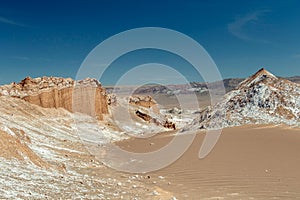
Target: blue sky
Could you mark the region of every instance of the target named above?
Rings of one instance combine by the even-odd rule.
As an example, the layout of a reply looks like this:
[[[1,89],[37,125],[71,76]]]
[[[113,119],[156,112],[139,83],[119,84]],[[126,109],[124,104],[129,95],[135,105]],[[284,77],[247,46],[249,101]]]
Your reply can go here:
[[[102,41],[115,34],[129,29],[148,26],[169,28],[184,33],[197,41],[204,47],[214,60],[224,78],[233,77],[247,77],[263,66],[275,74],[281,76],[289,76],[300,75],[300,2],[295,0],[279,1],[178,1],[167,0],[163,1],[148,0],[140,1],[58,1],[16,1],[12,0],[0,3],[0,63],[1,69],[0,84],[19,81],[25,77],[50,76],[75,77],[77,70],[89,52]],[[124,67],[123,71],[130,68],[134,64],[146,62],[159,62],[180,65],[183,72],[191,81],[201,81],[201,77],[195,75],[188,65],[183,61],[165,52],[153,51],[134,52],[125,59],[121,58],[115,62],[116,67],[107,72],[107,76],[102,80],[104,84],[113,84],[117,79],[120,67]]]

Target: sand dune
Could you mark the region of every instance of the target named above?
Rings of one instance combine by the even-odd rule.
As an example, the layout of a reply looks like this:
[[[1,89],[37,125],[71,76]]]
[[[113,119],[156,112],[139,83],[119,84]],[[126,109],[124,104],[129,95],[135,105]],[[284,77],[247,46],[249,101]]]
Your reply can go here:
[[[224,129],[220,139],[212,152],[205,158],[201,160],[198,157],[199,149],[204,137],[204,131],[199,133],[191,146],[180,159],[168,167],[149,174],[150,177],[164,177],[165,181],[160,181],[156,178],[149,178],[150,182],[157,182],[158,186],[175,194],[178,199],[295,199],[300,198],[300,170],[299,172],[300,163],[299,150],[300,135],[299,129],[293,129],[285,126],[259,125],[251,125],[242,127],[228,128]],[[136,139],[124,141],[117,143],[123,148],[140,152],[152,151],[161,147],[171,139],[171,135],[165,134],[153,137],[146,140]],[[155,145],[148,145],[151,143]]]

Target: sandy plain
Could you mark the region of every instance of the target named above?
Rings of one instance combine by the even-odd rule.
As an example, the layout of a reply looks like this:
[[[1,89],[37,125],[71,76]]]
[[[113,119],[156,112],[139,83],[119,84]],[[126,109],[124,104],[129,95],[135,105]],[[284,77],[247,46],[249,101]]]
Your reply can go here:
[[[198,158],[199,149],[206,132],[198,132],[192,144],[186,152],[177,161],[165,168],[146,174],[145,177],[150,177],[144,181],[155,184],[159,187],[173,194],[177,199],[300,199],[300,159],[299,155],[300,149],[300,129],[285,126],[265,125],[248,125],[244,126],[224,129],[219,140],[211,153],[203,159]],[[171,141],[174,136],[174,132],[160,134],[146,139],[130,139],[116,143],[122,148],[134,152],[147,152],[157,150]],[[158,181],[158,177],[163,177],[164,181]]]

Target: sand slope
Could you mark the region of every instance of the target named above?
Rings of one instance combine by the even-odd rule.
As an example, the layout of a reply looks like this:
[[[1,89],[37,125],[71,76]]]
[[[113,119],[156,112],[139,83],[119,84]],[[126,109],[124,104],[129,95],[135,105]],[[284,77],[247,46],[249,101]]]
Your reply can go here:
[[[200,132],[197,136],[192,145],[181,158],[171,165],[154,173],[149,173],[150,177],[154,177],[163,176],[166,182],[162,183],[156,183],[161,187],[166,190],[172,191],[178,199],[295,199],[300,198],[300,159],[299,155],[300,149],[300,129],[292,129],[283,126],[277,127],[269,125],[251,125],[247,126],[224,129],[220,139],[211,154],[202,160],[198,160],[198,155],[200,146],[204,137],[204,132]],[[143,141],[139,139],[124,141],[118,144],[132,151],[135,149],[139,152],[151,151],[161,147],[171,139],[167,134],[154,137]],[[150,178],[150,182],[158,180]]]

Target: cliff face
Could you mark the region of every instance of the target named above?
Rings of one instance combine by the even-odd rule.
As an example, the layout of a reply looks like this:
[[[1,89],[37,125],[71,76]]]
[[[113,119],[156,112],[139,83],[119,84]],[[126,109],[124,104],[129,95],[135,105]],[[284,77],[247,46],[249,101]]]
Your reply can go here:
[[[108,114],[108,106],[107,95],[105,89],[103,89],[97,80],[93,80],[95,81],[91,83],[90,80],[84,80],[81,82],[77,82],[73,90],[72,98],[73,112],[78,112],[88,114],[88,115],[96,117],[98,119],[103,119],[103,114]]]
[[[10,96],[22,99],[30,103],[46,108],[63,108],[71,112],[79,112],[93,116],[100,120],[104,118],[102,115],[108,113],[108,108],[106,91],[102,87],[100,83],[95,79],[87,79],[79,81],[75,81],[69,78],[65,79],[66,78],[45,77],[33,79],[29,77],[27,77],[19,83],[14,83],[6,85],[0,87],[0,94],[6,96]]]
[[[38,105],[45,108],[59,108],[61,107],[66,109],[70,111],[72,111],[72,101],[69,100],[72,100],[72,88],[68,88],[60,89],[54,88],[49,91],[44,91],[38,94],[30,95],[22,97],[24,100],[33,104]]]

